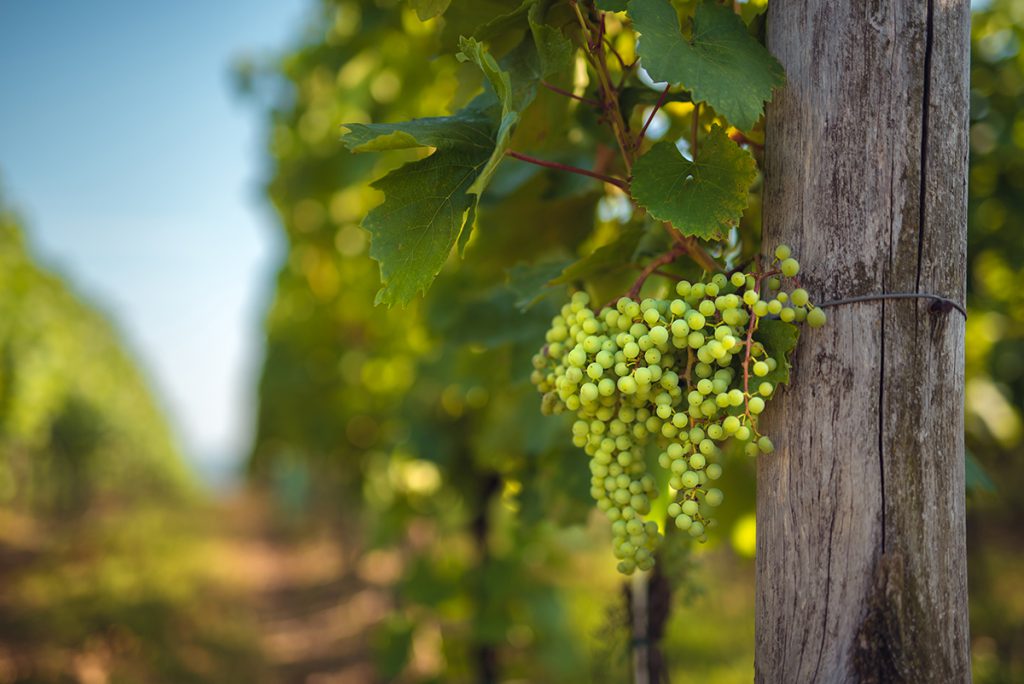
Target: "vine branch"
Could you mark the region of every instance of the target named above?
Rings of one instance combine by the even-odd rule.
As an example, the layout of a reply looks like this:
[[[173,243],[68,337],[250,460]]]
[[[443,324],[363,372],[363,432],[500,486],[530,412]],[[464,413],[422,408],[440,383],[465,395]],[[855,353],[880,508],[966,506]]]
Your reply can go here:
[[[625,180],[594,171],[589,170],[569,165],[537,158],[514,151],[508,150],[505,155],[513,158],[536,165],[594,178],[621,188],[625,190],[628,189],[628,184]]]

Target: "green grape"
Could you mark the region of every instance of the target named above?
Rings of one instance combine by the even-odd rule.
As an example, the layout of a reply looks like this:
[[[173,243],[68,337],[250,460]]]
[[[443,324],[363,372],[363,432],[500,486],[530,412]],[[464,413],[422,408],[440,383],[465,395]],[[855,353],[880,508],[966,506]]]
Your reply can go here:
[[[760,361],[754,363],[752,368],[753,372],[756,376],[763,377],[769,373],[769,368],[767,363]]]
[[[790,247],[784,244],[779,244],[776,248],[774,253],[776,258],[780,260],[784,260],[790,257],[791,253]]]
[[[758,439],[757,446],[761,452],[768,454],[774,452],[774,446],[771,440],[767,436],[763,436]]]
[[[717,507],[723,502],[724,498],[722,491],[716,488],[710,488],[705,494],[705,500],[708,505],[713,507]]]
[[[814,308],[807,313],[807,323],[813,328],[819,328],[825,325],[827,318],[825,312],[820,308]]]
[[[808,293],[803,287],[793,290],[791,297],[792,303],[796,306],[805,306],[808,302],[809,298]]]
[[[784,275],[788,277],[792,277],[796,276],[800,268],[798,261],[792,258],[785,258],[781,264],[781,270]]]
[[[730,277],[730,281],[734,287],[740,288],[744,286],[746,282],[746,275],[741,272],[734,272]]]
[[[721,477],[722,471],[721,465],[717,464],[710,464],[705,468],[705,472],[708,478],[712,480],[716,480]]]
[[[791,322],[797,318],[797,311],[791,308],[785,308],[781,310],[779,315],[781,320],[787,323]]]

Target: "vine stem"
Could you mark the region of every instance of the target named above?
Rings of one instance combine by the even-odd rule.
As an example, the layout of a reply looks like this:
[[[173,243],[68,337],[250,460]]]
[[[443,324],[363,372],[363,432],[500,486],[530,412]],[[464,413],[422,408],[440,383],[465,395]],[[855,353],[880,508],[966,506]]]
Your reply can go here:
[[[551,91],[569,98],[594,107],[599,108],[603,107],[602,103],[592,99],[580,96],[545,81],[541,81],[541,85]]]
[[[586,39],[586,58],[598,76],[603,107],[606,115],[609,119],[628,174],[632,173],[633,160],[631,142],[628,137],[628,128],[619,109],[617,91],[612,84],[604,51],[604,23],[603,16],[595,38],[593,28],[584,16],[576,0],[569,0]]]
[[[756,435],[757,431],[749,407],[750,394],[749,389],[750,363],[753,335],[758,325],[758,318],[755,314],[753,305],[749,305],[750,320],[748,326],[745,343],[745,352],[743,364],[743,376],[744,406],[745,414]],[[758,273],[755,277],[755,291],[760,293],[763,280],[775,272],[761,272],[759,256],[756,261]]]
[[[603,174],[598,172],[556,162],[544,160],[520,153],[509,149],[505,154],[513,158],[540,166],[591,177],[616,186],[624,190],[628,190],[628,184],[625,180]]]
[[[653,120],[655,116],[664,103],[671,85],[667,84],[643,126],[634,144],[635,148],[639,149],[646,132]]]
[[[729,134],[730,139],[739,144],[745,144],[760,151],[764,149],[764,145],[756,142],[749,138],[743,133],[737,130]]]
[[[671,249],[653,260],[643,269],[640,275],[633,284],[628,292],[627,296],[632,299],[636,299],[647,279],[661,267],[670,263],[686,252],[686,248],[683,243],[676,243]]]
[[[633,647],[633,684],[650,684],[650,659],[649,631],[648,578],[647,573],[637,573],[632,579],[630,584],[631,596]]]

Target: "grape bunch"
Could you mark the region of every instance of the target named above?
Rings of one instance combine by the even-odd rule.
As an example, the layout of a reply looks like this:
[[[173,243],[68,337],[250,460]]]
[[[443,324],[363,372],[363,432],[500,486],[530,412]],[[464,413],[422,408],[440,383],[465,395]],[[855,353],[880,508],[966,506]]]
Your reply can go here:
[[[626,575],[651,569],[663,533],[657,521],[649,519],[652,499],[659,495],[655,478],[647,470],[647,450],[652,444],[658,448],[657,466],[668,471],[670,502],[666,513],[676,528],[703,542],[716,523],[712,511],[723,502],[723,491],[711,485],[721,477],[723,445],[730,438],[743,444],[748,455],[773,452],[772,441],[757,430],[758,417],[777,388],[771,379],[779,363],[779,352],[753,337],[765,319],[820,327],[827,321],[823,311],[810,303],[807,291],[799,287],[786,292],[782,282],[796,278],[800,266],[784,245],[778,247],[770,268],[760,273],[716,273],[706,282],[678,281],[675,299],[634,299],[626,297],[595,312],[586,293],[577,291],[552,322],[542,350],[533,357],[532,381],[543,395],[542,410],[545,414],[575,413],[571,440],[590,457],[591,494],[612,525],[618,570]]]

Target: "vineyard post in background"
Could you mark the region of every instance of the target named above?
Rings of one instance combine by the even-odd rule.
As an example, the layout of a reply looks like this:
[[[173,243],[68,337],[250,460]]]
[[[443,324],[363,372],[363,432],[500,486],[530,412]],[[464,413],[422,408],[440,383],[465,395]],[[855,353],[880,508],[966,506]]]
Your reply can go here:
[[[830,325],[810,333],[795,355],[795,377],[768,418],[769,432],[783,436],[774,455],[758,459],[756,674],[758,682],[970,681],[965,545],[963,409],[965,322],[958,310],[937,311],[926,298],[853,303],[830,310]],[[965,294],[969,14],[968,0],[896,0],[890,3],[835,3],[830,0],[772,0],[768,12],[768,47],[787,69],[788,85],[768,108],[764,206],[765,244],[789,243],[809,267],[801,275],[822,300],[890,292],[935,293],[963,303]]]

